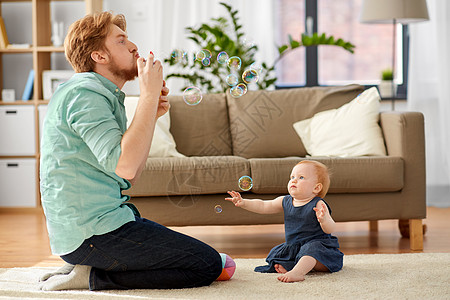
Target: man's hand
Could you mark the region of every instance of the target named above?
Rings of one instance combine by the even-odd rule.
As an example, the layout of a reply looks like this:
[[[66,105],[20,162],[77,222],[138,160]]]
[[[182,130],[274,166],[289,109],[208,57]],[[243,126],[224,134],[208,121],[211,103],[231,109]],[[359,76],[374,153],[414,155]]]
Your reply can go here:
[[[145,101],[154,101],[159,98],[162,94],[163,86],[163,68],[159,60],[154,60],[154,56],[151,52],[146,62],[144,58],[140,57],[137,62],[138,70],[138,74],[140,90],[140,98]]]
[[[163,87],[162,87],[159,99],[158,109],[157,114],[157,119],[166,113],[167,113],[170,108],[170,104],[168,100],[169,89],[170,88],[166,87],[166,83],[164,79],[163,82]]]

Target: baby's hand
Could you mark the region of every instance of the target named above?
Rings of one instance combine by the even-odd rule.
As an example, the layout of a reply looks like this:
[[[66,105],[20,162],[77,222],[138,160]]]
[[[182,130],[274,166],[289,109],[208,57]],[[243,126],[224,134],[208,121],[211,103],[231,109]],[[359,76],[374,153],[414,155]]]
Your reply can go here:
[[[245,203],[239,192],[233,191],[228,191],[228,194],[233,198],[225,198],[225,200],[230,201],[232,201],[236,207],[243,207]]]
[[[324,219],[327,209],[324,203],[318,202],[316,207],[315,207],[312,209],[316,212],[316,216],[319,223],[322,223]]]

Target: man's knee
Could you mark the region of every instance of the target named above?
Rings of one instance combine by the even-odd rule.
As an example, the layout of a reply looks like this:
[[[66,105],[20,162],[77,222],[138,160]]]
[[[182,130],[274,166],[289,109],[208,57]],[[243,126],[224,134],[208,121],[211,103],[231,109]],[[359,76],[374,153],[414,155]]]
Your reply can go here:
[[[221,256],[217,251],[213,250],[215,252],[212,252],[209,256],[208,254],[208,258],[206,266],[204,270],[204,275],[207,279],[208,283],[207,282],[208,285],[214,281],[221,275],[222,271],[222,260]]]

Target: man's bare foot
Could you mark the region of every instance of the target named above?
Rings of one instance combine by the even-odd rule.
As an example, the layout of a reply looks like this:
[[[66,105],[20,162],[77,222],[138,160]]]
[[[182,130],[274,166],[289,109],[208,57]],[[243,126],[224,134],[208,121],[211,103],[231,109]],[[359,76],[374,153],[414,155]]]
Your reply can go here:
[[[305,280],[304,275],[295,273],[295,272],[290,271],[286,273],[277,277],[278,280],[282,282],[290,283],[293,282],[303,281]]]
[[[287,271],[283,266],[279,264],[275,264],[274,267],[277,272],[283,274],[287,273]]]

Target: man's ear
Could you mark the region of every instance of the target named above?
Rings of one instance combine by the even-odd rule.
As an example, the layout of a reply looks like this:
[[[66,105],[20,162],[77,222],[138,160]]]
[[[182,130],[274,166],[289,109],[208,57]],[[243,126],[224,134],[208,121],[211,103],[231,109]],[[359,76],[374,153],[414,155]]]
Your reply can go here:
[[[103,51],[94,51],[91,53],[91,57],[94,61],[95,62],[101,64],[105,64],[109,62],[109,58],[108,54]]]

